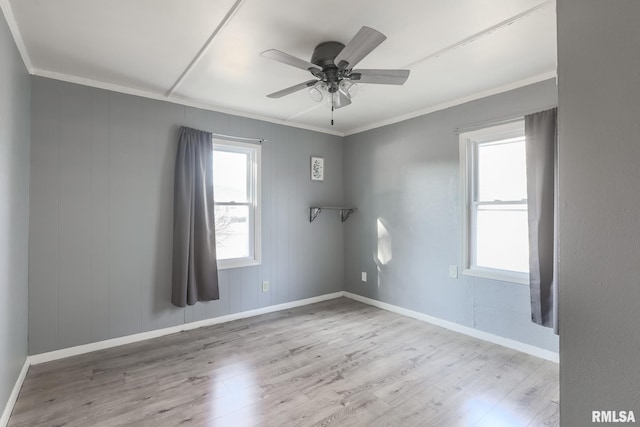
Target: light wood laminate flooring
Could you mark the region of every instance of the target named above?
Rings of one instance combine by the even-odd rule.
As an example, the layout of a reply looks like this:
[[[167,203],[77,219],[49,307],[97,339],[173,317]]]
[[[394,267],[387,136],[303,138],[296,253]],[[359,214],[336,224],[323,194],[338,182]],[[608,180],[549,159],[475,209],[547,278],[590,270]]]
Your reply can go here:
[[[558,366],[554,363],[344,298],[319,303],[184,332],[30,367],[8,426],[255,426],[465,426],[490,427],[558,426]]]

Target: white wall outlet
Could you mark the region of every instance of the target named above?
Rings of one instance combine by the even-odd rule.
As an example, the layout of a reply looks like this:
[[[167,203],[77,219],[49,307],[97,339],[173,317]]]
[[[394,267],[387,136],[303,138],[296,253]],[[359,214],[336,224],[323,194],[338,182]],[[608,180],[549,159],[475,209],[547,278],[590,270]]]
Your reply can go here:
[[[454,279],[458,278],[458,266],[456,265],[450,265],[449,268],[449,278],[454,278]]]
[[[269,281],[263,281],[262,284],[262,292],[268,292],[269,290],[270,285]]]
[[[361,281],[363,282],[367,282],[367,273],[365,272],[361,272]]]

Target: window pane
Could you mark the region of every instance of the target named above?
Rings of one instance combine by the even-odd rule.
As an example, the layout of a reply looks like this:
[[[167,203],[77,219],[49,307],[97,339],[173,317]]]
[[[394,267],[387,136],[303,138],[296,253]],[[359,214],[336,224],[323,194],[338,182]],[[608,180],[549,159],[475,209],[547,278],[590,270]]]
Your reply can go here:
[[[215,205],[216,250],[218,259],[244,258],[252,256],[249,246],[250,218],[249,211],[249,206],[223,206]]]
[[[249,202],[247,170],[249,157],[247,153],[223,151],[214,149],[213,159],[214,189],[214,199],[219,202]]]
[[[476,266],[521,272],[529,272],[529,258],[528,241],[527,206],[522,204],[515,205],[482,205],[478,207],[477,214],[476,247]]]
[[[481,201],[508,200],[512,201],[526,199],[526,159],[525,144],[523,139],[515,139],[516,142],[479,144],[477,159],[477,187],[478,191],[477,200]]]

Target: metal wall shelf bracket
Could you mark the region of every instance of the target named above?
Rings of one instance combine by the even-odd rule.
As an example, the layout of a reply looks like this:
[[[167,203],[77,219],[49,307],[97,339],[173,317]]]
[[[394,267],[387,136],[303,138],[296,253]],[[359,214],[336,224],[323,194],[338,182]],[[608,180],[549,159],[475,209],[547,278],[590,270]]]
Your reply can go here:
[[[322,209],[318,207],[311,207],[310,210],[310,222],[313,222],[321,211]]]
[[[354,209],[353,208],[350,208],[346,209],[342,209],[340,210],[341,222],[345,222],[354,211]]]
[[[343,207],[326,207],[310,207],[310,214],[309,218],[310,222],[313,222],[322,210],[336,210],[340,211],[341,222],[345,222],[354,212],[357,208]]]

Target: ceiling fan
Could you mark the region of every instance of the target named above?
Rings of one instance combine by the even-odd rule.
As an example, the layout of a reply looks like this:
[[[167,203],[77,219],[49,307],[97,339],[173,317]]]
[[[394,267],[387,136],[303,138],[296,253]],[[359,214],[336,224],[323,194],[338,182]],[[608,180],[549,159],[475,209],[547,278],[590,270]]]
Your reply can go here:
[[[336,41],[329,41],[321,43],[314,49],[310,62],[298,58],[275,49],[265,50],[261,56],[298,68],[309,71],[315,78],[267,95],[270,98],[279,98],[307,88],[311,97],[316,101],[320,102],[326,99],[333,110],[349,105],[357,90],[356,83],[402,85],[408,78],[410,70],[369,69],[353,69],[354,66],[370,53],[385,40],[386,36],[374,29],[363,26],[347,45]]]

